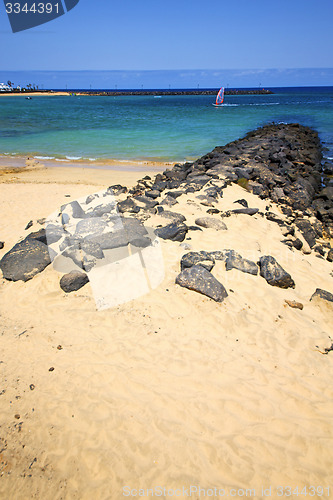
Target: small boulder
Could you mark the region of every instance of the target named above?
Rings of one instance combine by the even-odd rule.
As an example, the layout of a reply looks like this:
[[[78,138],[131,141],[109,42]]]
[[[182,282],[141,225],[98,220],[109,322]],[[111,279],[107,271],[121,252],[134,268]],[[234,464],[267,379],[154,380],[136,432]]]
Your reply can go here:
[[[329,302],[333,302],[333,294],[325,290],[318,288],[317,288],[311,297],[310,300],[311,301],[317,298],[322,299]]]
[[[164,199],[160,204],[160,205],[164,206],[168,206],[170,207],[178,203],[174,197],[167,195]]]
[[[110,186],[109,187],[107,190],[107,193],[110,194],[118,196],[119,195],[123,193],[127,193],[128,190],[127,187],[118,184]]]
[[[158,214],[162,217],[168,219],[169,219],[173,222],[184,222],[186,219],[187,218],[183,215],[175,212],[164,210]]]
[[[250,216],[254,215],[259,212],[259,209],[257,208],[244,208],[242,209],[235,209],[231,211],[234,214],[241,214],[250,215]]]
[[[242,258],[242,256],[236,252],[232,250],[233,251],[230,251],[228,256],[226,260],[226,270],[228,271],[232,269],[236,269],[248,274],[257,275],[258,273],[258,267],[256,263],[252,261]]]
[[[122,201],[117,204],[117,208],[120,213],[130,212],[133,213],[137,213],[140,211],[140,207],[136,204],[132,198],[127,198],[126,200]]]
[[[160,191],[156,189],[151,189],[153,190],[146,191],[145,194],[148,197],[154,199],[158,198],[160,195]]]
[[[66,293],[68,293],[79,290],[81,288],[89,281],[88,276],[84,273],[77,271],[70,271],[72,272],[66,274],[61,278],[60,282],[60,286],[62,290]]]
[[[4,244],[6,244],[2,241],[0,241],[0,249],[3,249],[4,248]]]
[[[92,238],[99,235],[103,233],[107,226],[107,223],[100,217],[90,217],[92,218],[83,219],[78,222],[76,226],[75,235],[81,238]]]
[[[248,202],[244,199],[240,199],[238,200],[237,200],[233,203],[237,203],[242,205],[243,207],[248,208]]]
[[[176,280],[176,284],[186,288],[197,292],[207,296],[217,302],[222,302],[228,295],[226,290],[222,284],[206,269],[200,265],[195,265],[190,268],[185,269],[177,276]]]
[[[316,244],[316,233],[311,224],[309,220],[300,218],[299,218],[295,220],[296,225],[311,248]]]
[[[260,275],[265,278],[268,283],[272,286],[276,286],[282,288],[295,288],[295,284],[289,273],[288,273],[279,265],[274,257],[270,256],[262,256],[259,261]]]
[[[159,228],[155,229],[155,234],[159,237],[163,239],[169,239],[173,241],[177,241],[182,242],[185,238],[188,228],[184,223],[174,222],[166,226]]]
[[[181,271],[187,268],[189,268],[195,265],[200,265],[209,271],[211,271],[215,264],[215,262],[213,258],[209,252],[202,251],[198,252],[189,252],[182,257],[180,265],[181,265]]]
[[[87,218],[88,217],[94,218],[101,217],[105,214],[115,214],[116,203],[109,203],[107,204],[103,204],[99,205],[92,210],[88,211],[86,214]]]
[[[175,199],[179,197],[184,194],[184,191],[180,190],[176,191],[170,191],[166,193],[166,195],[171,197]]]
[[[221,220],[217,218],[213,217],[203,217],[195,219],[195,223],[196,225],[206,228],[211,228],[217,230],[227,230],[227,227],[225,223]]]
[[[4,278],[11,281],[17,281],[21,280],[25,282],[29,280],[42,271],[52,262],[49,254],[48,247],[43,243],[37,240],[27,238],[18,243],[8,252],[4,255],[0,262],[0,268],[2,271]]]
[[[81,206],[77,201],[74,201],[70,203],[62,206],[61,208],[62,216],[62,220],[63,224],[68,224],[71,218],[85,218],[86,216]]]

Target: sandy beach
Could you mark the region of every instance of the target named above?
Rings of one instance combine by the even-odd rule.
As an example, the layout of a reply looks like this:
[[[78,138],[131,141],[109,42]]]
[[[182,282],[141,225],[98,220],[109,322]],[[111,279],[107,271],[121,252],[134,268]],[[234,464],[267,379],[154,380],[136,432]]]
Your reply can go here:
[[[0,92],[0,97],[11,97],[16,96],[25,97],[29,97],[38,96],[36,97],[45,96],[49,96],[47,97],[54,96],[70,96],[71,94],[70,92],[54,91],[45,91],[37,92],[39,91],[32,92],[26,91],[28,92]]]
[[[98,311],[89,283],[76,292],[65,294],[59,286],[60,274],[51,265],[28,282],[1,280],[0,298],[1,330],[0,497],[14,499],[41,498],[64,499],[116,499],[131,496],[170,498],[191,496],[197,500],[217,488],[224,497],[280,498],[281,487],[311,491],[316,498],[329,492],[333,456],[332,441],[333,392],[330,380],[332,353],[324,351],[332,345],[332,305],[326,301],[309,299],[317,288],[333,291],[332,264],[313,252],[296,251],[283,244],[280,225],[259,215],[236,214],[224,219],[228,231],[190,231],[183,243],[161,240],[166,277],[157,288],[144,296],[105,311]],[[24,169],[3,171],[0,180],[0,203],[2,218],[0,240],[5,242],[0,258],[21,238],[42,227],[41,221],[64,204],[100,191],[113,184],[134,186],[139,177],[157,174],[153,169],[145,172],[67,168],[44,168],[37,165]],[[255,262],[263,255],[274,255],[283,268],[291,274],[296,284],[295,288],[283,289],[271,286],[262,278],[235,270],[226,271],[224,262],[216,261],[213,274],[226,288],[228,296],[221,304],[175,284],[181,257],[188,251],[215,251],[228,248]],[[263,213],[267,208],[283,220],[284,215],[275,203],[259,198],[236,183],[225,188],[215,207],[223,212],[233,209],[237,200],[243,199]],[[199,217],[207,216],[208,207],[201,204],[193,192],[179,196],[175,211],[184,215],[189,226]],[[160,215],[152,215],[148,222],[154,227],[162,222]],[[303,310],[290,307],[285,300],[300,302]],[[24,229],[30,220],[34,223],[28,230]]]

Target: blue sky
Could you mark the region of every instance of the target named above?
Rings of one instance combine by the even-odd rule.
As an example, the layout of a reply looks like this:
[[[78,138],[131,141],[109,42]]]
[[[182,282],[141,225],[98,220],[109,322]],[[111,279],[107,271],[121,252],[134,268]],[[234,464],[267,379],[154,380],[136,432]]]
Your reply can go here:
[[[188,86],[189,71],[185,71],[186,77],[180,77],[182,70],[202,70],[192,74],[193,86],[219,86],[222,77],[228,78],[230,86],[285,85],[333,85],[332,72],[320,68],[333,68],[333,0],[235,0],[228,2],[213,0],[117,0],[80,0],[77,6],[63,16],[39,27],[13,34],[2,1],[0,5],[0,79],[16,71],[47,70],[51,71],[100,70],[125,70],[127,76],[121,78],[119,73],[109,76],[109,86],[123,87],[121,81],[127,80],[128,86],[135,86],[135,78],[141,79],[145,87],[161,86],[158,81],[162,74],[144,73],[139,77],[134,75],[143,70],[178,70],[176,78],[176,73],[169,74],[169,81],[162,86],[178,86],[179,81]],[[82,86],[106,86],[87,81],[93,78],[80,73]],[[65,80],[56,87],[71,86],[72,75],[68,74],[57,74]],[[49,80],[44,77],[44,85],[49,86]],[[304,68],[309,71],[291,71],[295,69]],[[149,75],[151,84],[145,82]]]

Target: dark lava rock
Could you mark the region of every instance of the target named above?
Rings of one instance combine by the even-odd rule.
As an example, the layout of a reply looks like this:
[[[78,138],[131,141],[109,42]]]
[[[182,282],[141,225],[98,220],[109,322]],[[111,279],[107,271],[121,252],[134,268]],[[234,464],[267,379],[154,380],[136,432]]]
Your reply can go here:
[[[90,203],[94,200],[96,196],[94,195],[90,195],[86,198],[85,203],[88,205]]]
[[[147,197],[154,199],[158,198],[160,195],[160,191],[156,189],[154,189],[152,190],[146,191],[145,194]]]
[[[310,300],[311,301],[316,298],[320,298],[327,301],[332,302],[333,302],[333,294],[325,290],[318,288],[317,288],[311,297]]]
[[[145,209],[151,209],[158,205],[158,202],[146,196],[143,196],[139,195],[141,196],[136,196],[133,198],[134,202],[140,206]]]
[[[273,222],[277,223],[278,225],[283,226],[285,223],[280,217],[275,214],[271,212],[266,212],[265,215],[266,219]]]
[[[89,241],[96,243],[104,250],[124,247],[131,243],[132,243],[136,246],[148,246],[145,239],[140,243],[141,239],[146,237],[147,231],[140,221],[134,218],[120,217],[117,221],[117,225],[113,231],[96,235],[93,238],[89,237]]]
[[[275,286],[282,288],[295,288],[295,284],[289,273],[288,273],[279,265],[274,257],[270,256],[262,256],[259,261],[260,275],[265,278],[270,285]]]
[[[27,230],[33,225],[33,221],[31,219],[26,226],[25,229],[26,230]]]
[[[231,252],[233,252],[233,250],[225,250],[221,251],[215,251],[209,252],[209,255],[215,260],[217,260],[226,261]]]
[[[202,251],[198,252],[189,252],[183,256],[180,263],[182,272],[185,268],[189,268],[195,265],[200,265],[209,271],[211,271],[215,264],[215,261],[209,252]]]
[[[188,227],[183,223],[174,222],[166,226],[159,228],[155,229],[155,234],[159,237],[163,239],[169,239],[173,241],[177,241],[182,242],[185,238],[186,234],[188,230]]]
[[[134,202],[132,198],[127,198],[127,199],[117,204],[118,211],[121,213],[129,212],[134,213],[138,213],[140,210],[140,206],[139,208],[135,202]]]
[[[70,271],[72,272],[66,274],[61,278],[60,282],[60,286],[63,291],[67,293],[68,293],[79,290],[81,288],[89,281],[88,276],[84,273],[77,271]]]
[[[183,194],[184,194],[184,191],[180,190],[176,191],[170,191],[165,194],[168,194],[166,195],[175,199],[179,197]]]
[[[179,213],[174,212],[165,210],[165,211],[160,212],[159,215],[164,218],[170,219],[174,222],[184,222],[186,219],[187,218],[183,215]]]
[[[233,203],[238,203],[245,207],[246,208],[248,208],[248,202],[244,199],[240,199],[238,200],[237,200]]]
[[[85,237],[88,238],[94,237],[102,233],[107,226],[106,221],[99,217],[83,219],[78,222],[76,226],[75,235],[76,237],[83,238]]]
[[[195,222],[196,225],[206,228],[211,228],[217,230],[227,230],[227,227],[223,221],[217,218],[211,217],[202,217],[196,219]]]
[[[291,240],[292,242],[292,246],[296,249],[300,251],[303,246],[303,242],[298,238],[296,238]]]
[[[325,256],[325,249],[322,245],[318,245],[318,244],[313,247],[313,250],[322,256]]]
[[[108,190],[107,188],[107,193],[110,194],[119,195],[123,193],[127,193],[128,190],[127,187],[123,186],[119,184],[117,184],[115,185],[109,186]]]
[[[215,215],[221,212],[219,211],[221,210],[214,208],[210,208],[212,209],[208,209],[206,212],[211,215]]]
[[[295,220],[296,225],[311,248],[316,244],[316,233],[311,224],[307,219],[305,219],[299,218]]]
[[[333,186],[328,186],[330,187],[325,187],[317,196],[317,198],[322,198],[326,200],[332,200],[333,202]]]
[[[27,235],[26,239],[29,239],[39,241],[47,245],[47,241],[46,232],[44,228],[41,229],[35,232],[29,233],[29,235]],[[58,239],[60,239],[63,235],[63,231],[60,226],[59,228],[59,232],[60,236]]]
[[[18,243],[7,253],[3,257],[0,262],[0,266],[4,278],[11,281],[16,281],[21,280],[25,282],[29,280],[42,271],[51,263],[49,252],[47,246],[43,243],[37,240],[26,238],[26,239]]]
[[[258,273],[258,268],[257,264],[249,260],[242,258],[242,256],[236,252],[232,250],[233,251],[230,251],[228,256],[226,260],[226,270],[228,271],[232,269],[236,269],[248,274],[257,275]]]
[[[79,243],[79,246],[83,253],[90,255],[96,258],[96,259],[100,259],[104,258],[104,254],[102,249],[100,245],[97,243],[90,240],[85,239]]]
[[[63,223],[66,224],[68,223],[70,218],[85,218],[86,216],[81,206],[77,201],[74,201],[70,203],[62,206],[61,208]]]
[[[100,217],[105,214],[115,213],[115,208],[116,204],[114,203],[109,203],[104,205],[102,204],[96,207],[92,210],[88,212],[86,212],[86,216],[92,218],[96,217]]]
[[[45,229],[46,239],[46,244],[50,245],[60,240],[64,234],[64,232],[63,228],[58,225],[52,224],[48,224]],[[45,241],[41,240],[39,240],[43,242]],[[27,236],[30,237],[30,235]]]
[[[152,187],[153,190],[159,190],[157,191],[162,192],[167,186],[167,182],[165,181],[160,181],[156,182],[156,180]]]
[[[187,187],[191,187],[194,188],[195,191],[197,191],[201,190],[204,185],[212,179],[210,177],[206,175],[201,175],[203,176],[198,176],[191,179],[187,182]]]
[[[245,208],[241,209],[235,209],[231,211],[232,213],[237,214],[243,214],[250,215],[250,216],[254,215],[259,212],[259,209],[257,208]]]
[[[160,205],[164,206],[168,206],[170,207],[178,203],[174,197],[167,195],[164,199],[160,204]]]
[[[3,249],[4,248],[4,244],[6,244],[2,241],[0,241],[0,249]]]
[[[329,262],[333,262],[333,249],[330,249],[327,255],[327,259]]]
[[[200,265],[195,265],[190,268],[185,269],[177,276],[176,280],[176,284],[186,288],[197,292],[207,296],[217,302],[222,302],[228,295],[226,290],[222,284],[206,269]]]
[[[111,232],[100,234],[90,239],[90,241],[98,244],[101,248],[103,250],[118,248],[125,247],[129,244],[128,238],[124,230],[118,230],[120,231]]]

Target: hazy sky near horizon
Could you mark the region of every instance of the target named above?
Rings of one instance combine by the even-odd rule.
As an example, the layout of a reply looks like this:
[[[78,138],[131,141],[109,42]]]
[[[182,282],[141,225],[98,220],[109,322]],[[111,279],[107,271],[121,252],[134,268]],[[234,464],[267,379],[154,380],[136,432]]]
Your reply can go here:
[[[226,3],[220,0],[167,0],[124,0],[120,1],[104,0],[80,0],[76,7],[61,17],[39,27],[13,34],[5,10],[4,2],[0,2],[0,69],[5,71],[44,70],[182,70],[202,69],[211,70],[254,68],[260,70],[271,68],[333,68],[333,32],[332,28],[333,10],[333,0],[235,0]]]

